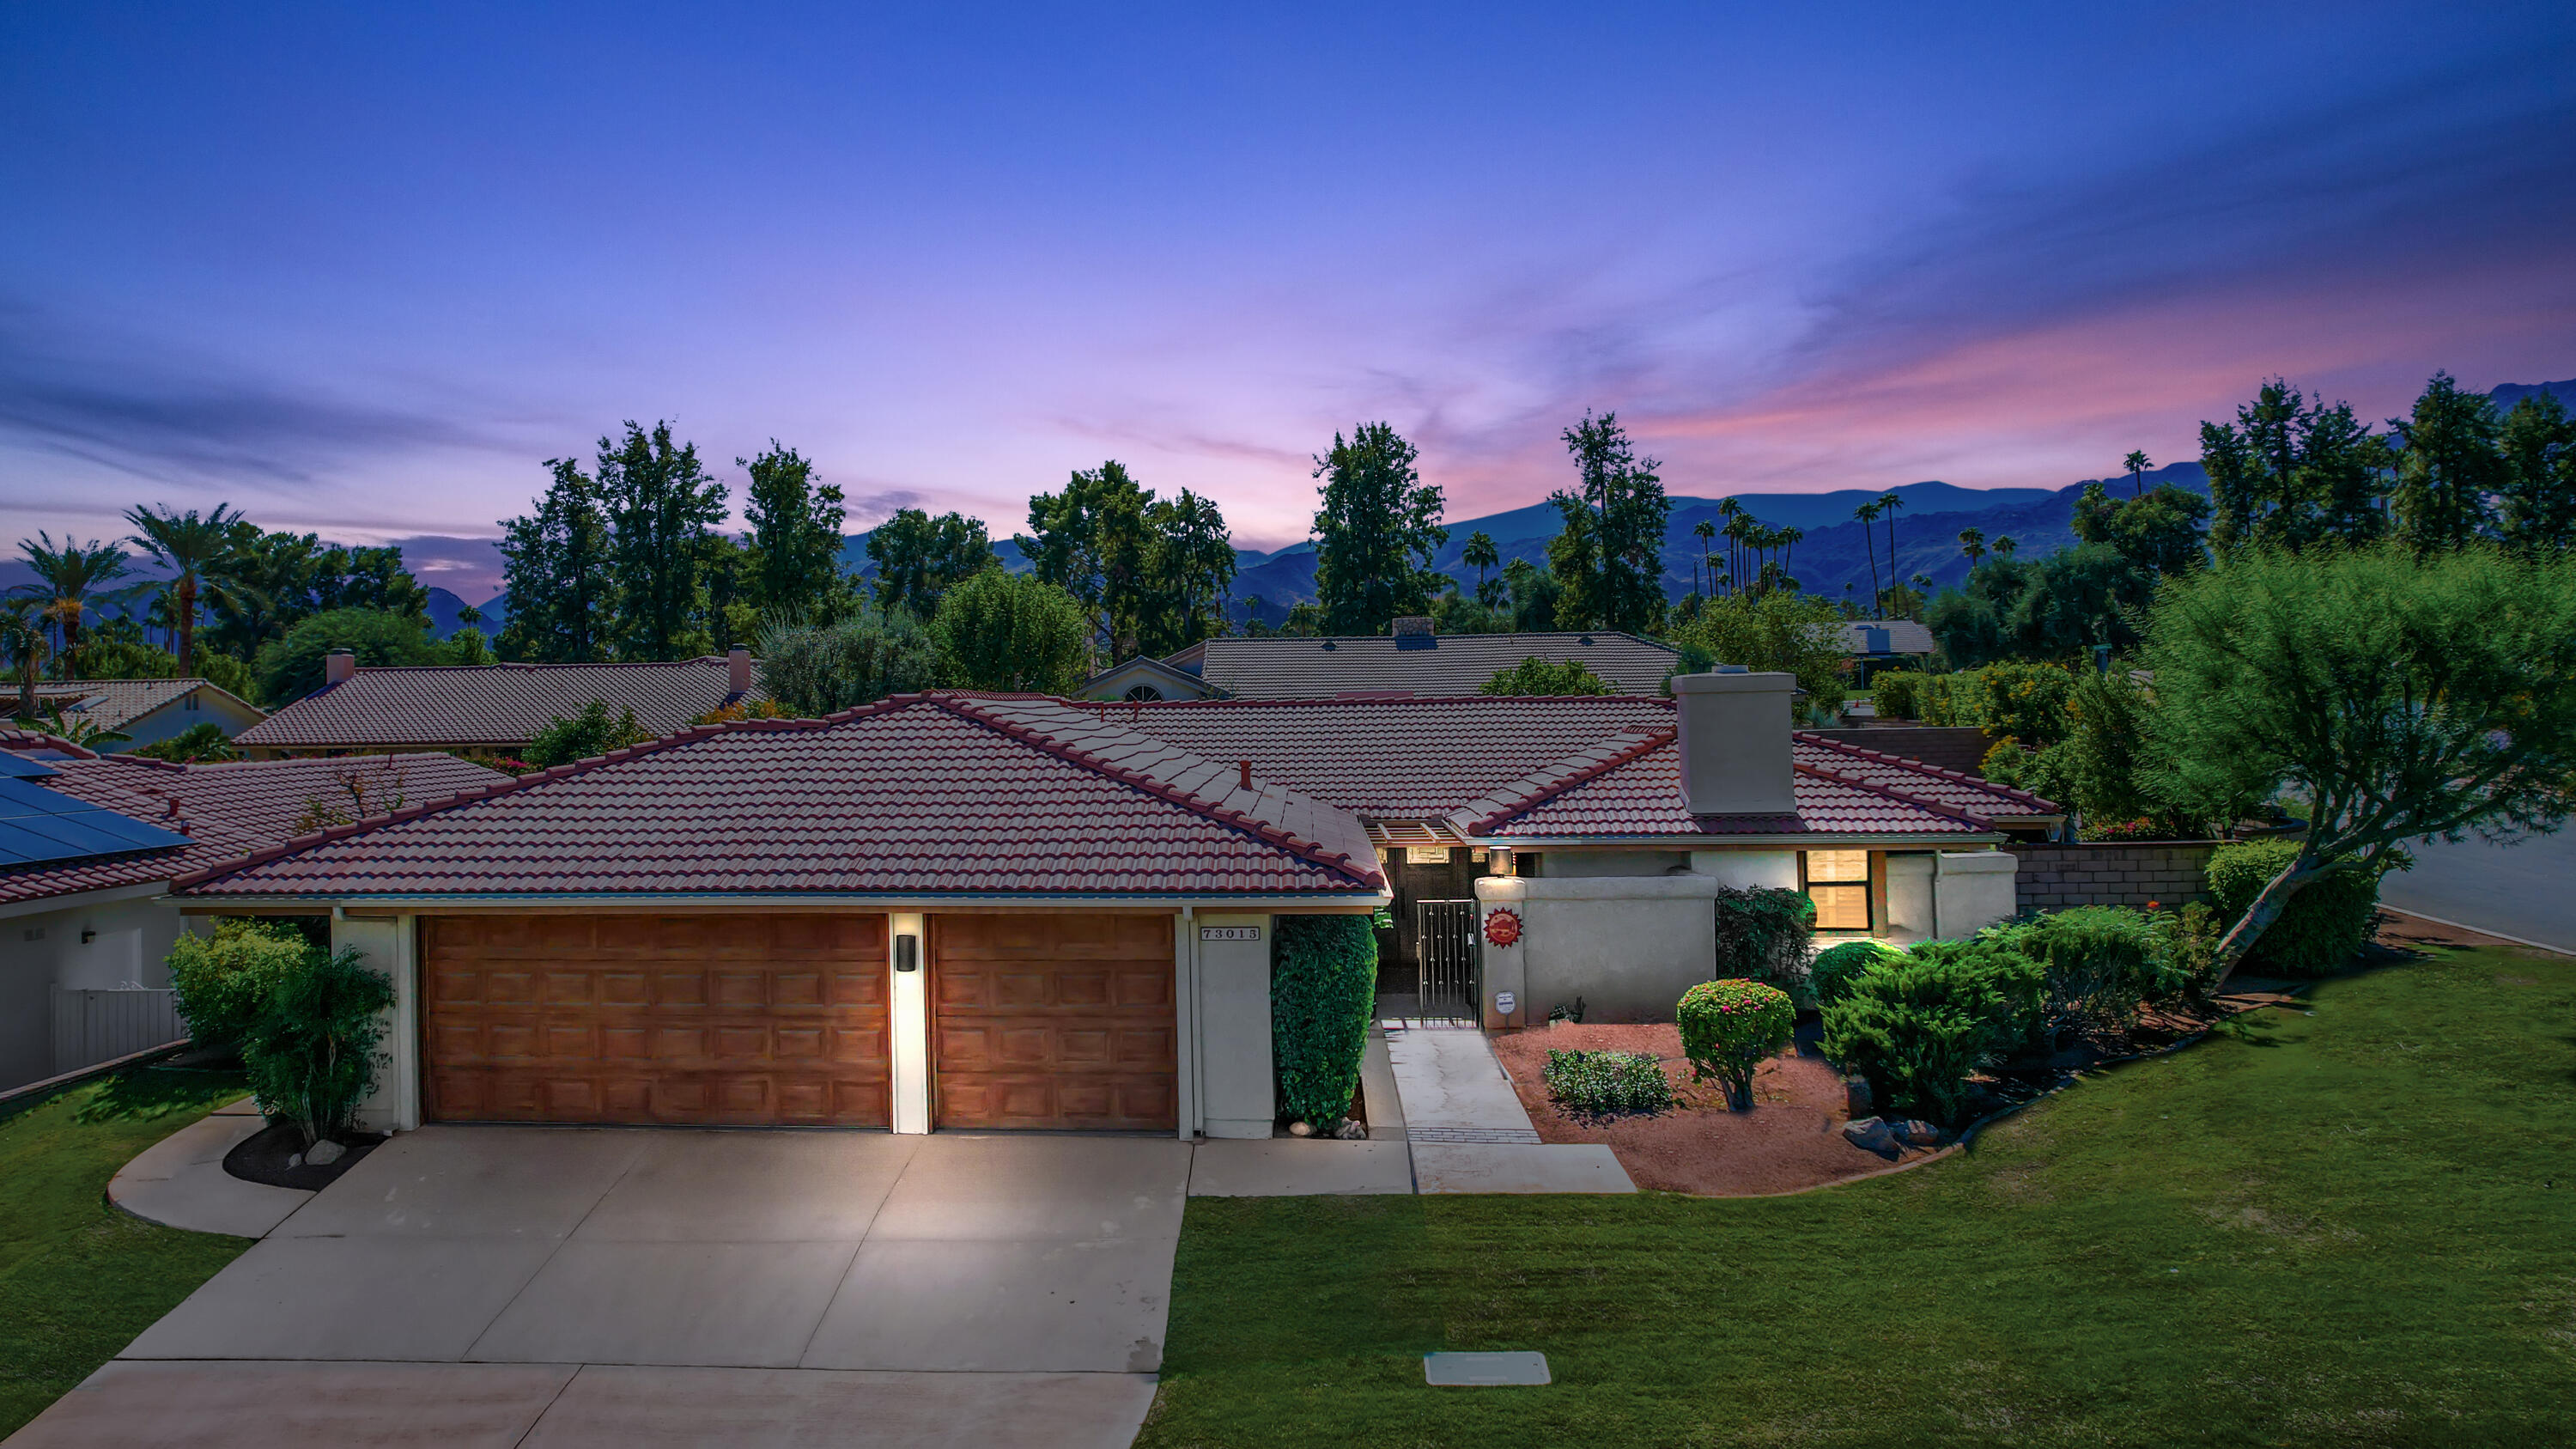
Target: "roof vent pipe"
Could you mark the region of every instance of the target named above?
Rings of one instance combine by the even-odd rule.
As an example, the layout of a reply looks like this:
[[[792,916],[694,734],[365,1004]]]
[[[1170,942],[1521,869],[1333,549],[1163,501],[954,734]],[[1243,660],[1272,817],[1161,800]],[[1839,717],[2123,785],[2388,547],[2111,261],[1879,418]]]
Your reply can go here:
[[[1239,781],[1242,788],[1248,790],[1252,789],[1252,773],[1249,759],[1239,760]]]
[[[353,678],[357,668],[354,652],[344,649],[337,649],[327,652],[325,662],[325,686],[335,686],[346,682]]]
[[[1670,682],[1676,709],[1682,792],[1687,811],[1696,815],[1795,814],[1791,705],[1796,680],[1790,673],[1749,671],[1742,666],[1720,666],[1716,672],[1674,677]]]
[[[727,656],[729,696],[733,699],[739,699],[749,693],[752,687],[752,662],[748,647],[737,645],[729,649]]]

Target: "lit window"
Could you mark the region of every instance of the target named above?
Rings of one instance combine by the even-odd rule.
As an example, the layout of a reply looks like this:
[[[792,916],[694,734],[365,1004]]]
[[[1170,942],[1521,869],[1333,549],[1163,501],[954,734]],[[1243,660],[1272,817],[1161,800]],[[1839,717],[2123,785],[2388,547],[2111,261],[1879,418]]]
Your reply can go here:
[[[1869,858],[1866,849],[1804,851],[1803,864],[1807,894],[1816,907],[1816,931],[1867,931],[1871,929]]]
[[[1406,847],[1406,863],[1410,866],[1444,866],[1450,863],[1450,849],[1446,846],[1415,846]]]

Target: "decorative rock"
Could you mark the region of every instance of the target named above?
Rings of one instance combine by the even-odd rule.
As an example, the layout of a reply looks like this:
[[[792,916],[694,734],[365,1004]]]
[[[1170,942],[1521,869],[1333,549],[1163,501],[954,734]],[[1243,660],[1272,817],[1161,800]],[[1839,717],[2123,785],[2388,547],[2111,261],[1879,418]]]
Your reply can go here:
[[[292,1169],[304,1166],[305,1160],[303,1153],[291,1154],[286,1164],[287,1168]]]
[[[1903,1121],[1893,1124],[1894,1134],[1907,1146],[1925,1148],[1939,1145],[1944,1134],[1940,1128],[1930,1122],[1917,1119]]]
[[[1288,1130],[1291,1136],[1298,1137],[1309,1137],[1314,1135],[1315,1129],[1311,1124],[1303,1121],[1291,1123]]]
[[[316,1143],[303,1154],[304,1164],[312,1166],[327,1166],[341,1159],[346,1154],[346,1148],[340,1143],[326,1139]]]
[[[1899,1154],[1900,1148],[1894,1132],[1886,1122],[1876,1116],[1848,1121],[1843,1128],[1843,1134],[1853,1145],[1891,1159]]]
[[[1345,1119],[1334,1132],[1333,1136],[1339,1140],[1352,1141],[1366,1140],[1367,1136],[1367,1127],[1355,1119]]]
[[[1865,1076],[1853,1075],[1844,1079],[1848,1114],[1855,1119],[1867,1117],[1875,1113],[1872,1090],[1868,1080]]]

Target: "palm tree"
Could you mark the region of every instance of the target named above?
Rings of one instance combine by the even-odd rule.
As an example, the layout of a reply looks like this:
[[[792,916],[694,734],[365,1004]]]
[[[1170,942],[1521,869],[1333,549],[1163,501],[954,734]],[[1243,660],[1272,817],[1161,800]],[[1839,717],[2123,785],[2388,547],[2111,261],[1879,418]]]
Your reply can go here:
[[[70,537],[58,548],[52,544],[49,534],[40,531],[38,541],[21,541],[20,548],[45,594],[46,611],[59,622],[62,640],[58,666],[68,672],[77,654],[87,598],[94,589],[127,573],[127,556],[122,549],[93,540],[84,544]]]
[[[1999,536],[1993,542],[1992,546],[1993,550],[1998,557],[2008,559],[2013,553],[2018,545],[2010,536]]]
[[[1710,552],[1710,544],[1718,532],[1717,527],[1711,520],[1703,518],[1691,530],[1702,546],[1702,564],[1708,579],[1708,592],[1715,593],[1717,575]]]
[[[0,602],[0,651],[5,651],[18,673],[19,695],[16,717],[31,720],[37,715],[36,691],[39,672],[48,648],[43,599],[32,595],[23,595]]]
[[[2142,495],[2142,473],[2152,466],[2147,455],[2141,450],[2133,450],[2126,455],[2123,461],[2123,466],[2131,475],[2133,482],[2133,497]]]
[[[1957,536],[1963,551],[1970,561],[1973,571],[1987,551],[1982,530],[1972,527],[1961,531]]]
[[[1873,503],[1866,503],[1856,508],[1854,518],[1863,524],[1865,549],[1867,553],[1873,588],[1871,608],[1874,612],[1879,606],[1880,593],[1877,582],[1874,546],[1874,536],[1871,526],[1881,514],[1880,505]]]
[[[232,526],[243,521],[240,512],[220,503],[203,518],[193,508],[183,515],[166,507],[137,506],[124,515],[137,531],[130,540],[145,549],[157,561],[174,570],[176,587],[173,612],[178,633],[178,666],[181,677],[193,676],[193,647],[200,579],[232,550]]]
[[[1462,549],[1461,562],[1477,570],[1476,598],[1480,605],[1485,603],[1487,573],[1499,563],[1498,551],[1494,542],[1486,532],[1479,529],[1470,535]]]
[[[1894,514],[1905,506],[1905,501],[1894,490],[1883,494],[1878,501],[1878,507],[1888,523],[1888,540],[1891,580],[1895,575],[1898,569],[1896,539],[1894,528]]]
[[[1739,526],[1749,522],[1749,517],[1740,502],[1731,496],[1720,501],[1717,511],[1720,518],[1726,520],[1720,530],[1729,541],[1730,559],[1728,574],[1731,589],[1743,578],[1745,571],[1738,551],[1743,536]]]

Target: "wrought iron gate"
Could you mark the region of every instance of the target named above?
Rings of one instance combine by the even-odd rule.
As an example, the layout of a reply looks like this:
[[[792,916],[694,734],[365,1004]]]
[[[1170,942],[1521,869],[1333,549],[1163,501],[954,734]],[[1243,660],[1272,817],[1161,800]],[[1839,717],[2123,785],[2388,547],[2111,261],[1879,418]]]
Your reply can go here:
[[[1415,902],[1415,937],[1419,1009],[1424,1018],[1479,1019],[1481,938],[1478,904],[1475,900],[1423,900]]]

